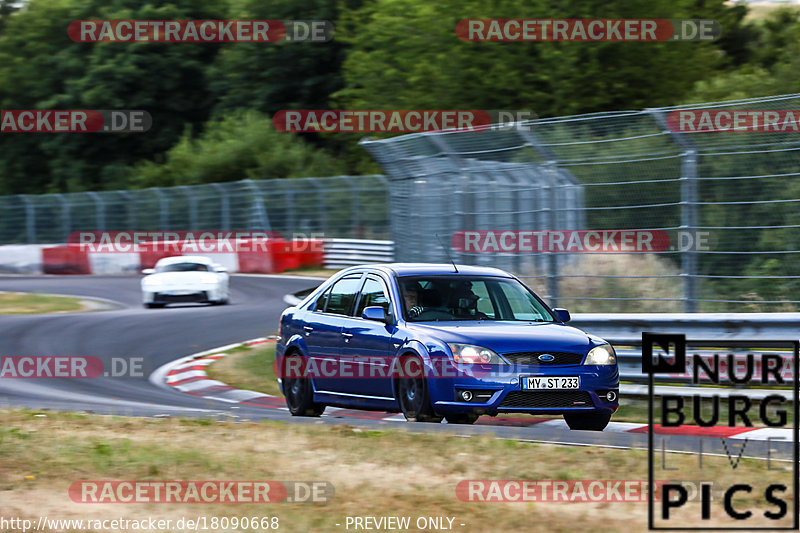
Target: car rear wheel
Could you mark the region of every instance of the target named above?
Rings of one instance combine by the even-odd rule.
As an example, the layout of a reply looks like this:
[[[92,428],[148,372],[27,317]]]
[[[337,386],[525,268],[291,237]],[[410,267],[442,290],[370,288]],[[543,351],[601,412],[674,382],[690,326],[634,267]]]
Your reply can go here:
[[[426,380],[424,376],[422,360],[414,356],[404,358],[401,368],[403,368],[403,375],[397,381],[397,392],[401,410],[406,419],[411,422],[426,422],[437,423],[441,422],[442,417],[435,414],[431,405]]]
[[[474,424],[480,416],[473,413],[462,413],[460,414],[455,414],[445,415],[445,418],[448,424]]]
[[[310,378],[304,377],[289,377],[283,378],[283,384],[285,395],[286,404],[290,412],[293,416],[303,416],[318,417],[324,412],[326,405],[313,402],[313,390]],[[301,368],[303,364],[292,364],[286,360],[286,368]],[[299,356],[292,356],[298,359]]]
[[[611,414],[599,413],[567,413],[563,415],[565,420],[571,430],[579,430],[602,431],[608,424],[611,418]]]
[[[149,309],[160,308],[162,308],[166,305],[162,303],[144,303],[145,307]]]

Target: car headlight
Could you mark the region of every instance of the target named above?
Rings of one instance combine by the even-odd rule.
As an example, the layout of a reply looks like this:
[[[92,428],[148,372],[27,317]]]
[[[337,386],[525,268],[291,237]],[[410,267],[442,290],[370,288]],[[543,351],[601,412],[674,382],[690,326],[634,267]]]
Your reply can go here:
[[[146,278],[142,281],[144,286],[156,287],[162,285],[162,280],[158,278]]]
[[[590,350],[583,365],[611,365],[616,364],[616,356],[613,347],[609,344],[603,344]]]
[[[205,275],[200,278],[200,283],[207,284],[216,283],[217,281],[217,277],[212,274],[208,274],[210,275]]]
[[[506,364],[498,354],[489,349],[478,346],[465,344],[447,343],[454,357],[455,363],[476,364],[482,364],[499,365]]]

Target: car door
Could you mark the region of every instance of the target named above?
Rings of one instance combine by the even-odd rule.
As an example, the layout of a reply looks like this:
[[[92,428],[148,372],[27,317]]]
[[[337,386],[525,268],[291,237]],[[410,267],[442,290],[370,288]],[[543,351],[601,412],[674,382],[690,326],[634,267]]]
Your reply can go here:
[[[303,328],[303,333],[310,357],[309,366],[312,372],[316,369],[314,380],[316,391],[345,392],[348,384],[338,377],[339,371],[339,359],[342,354],[342,323],[344,318],[351,313],[361,284],[362,272],[354,275],[349,275],[335,282],[327,292],[321,296],[314,311],[309,313]]]
[[[343,345],[340,370],[353,375],[349,389],[354,394],[378,398],[392,398],[392,391],[390,374],[390,345],[394,326],[380,322],[361,318],[363,309],[370,306],[382,306],[388,315],[391,308],[388,290],[383,280],[375,274],[370,274],[364,279],[357,305],[351,316],[342,320]]]

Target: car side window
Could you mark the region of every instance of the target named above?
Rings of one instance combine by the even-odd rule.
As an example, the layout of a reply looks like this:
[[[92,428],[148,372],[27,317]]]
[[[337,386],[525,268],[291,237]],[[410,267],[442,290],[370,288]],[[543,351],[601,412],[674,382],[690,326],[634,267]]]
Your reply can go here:
[[[361,275],[344,278],[336,282],[328,293],[328,296],[324,312],[329,313],[343,315],[349,315],[353,307],[355,298],[358,293],[361,282]]]
[[[324,291],[310,307],[311,311],[323,312],[326,306],[329,294],[331,289],[329,288]]]
[[[388,315],[390,302],[387,296],[382,283],[377,278],[368,277],[365,282],[361,292],[361,296],[359,301],[358,308],[355,314],[356,317],[361,317],[364,308],[372,306],[381,306]]]

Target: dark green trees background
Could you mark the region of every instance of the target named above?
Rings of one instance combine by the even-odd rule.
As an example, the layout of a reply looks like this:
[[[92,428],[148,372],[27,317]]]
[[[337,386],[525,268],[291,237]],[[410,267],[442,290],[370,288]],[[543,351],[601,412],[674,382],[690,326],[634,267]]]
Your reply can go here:
[[[679,104],[685,102],[795,92],[800,78],[800,16],[784,9],[749,21],[745,6],[728,6],[720,0],[527,0],[166,0],[32,0],[22,3],[0,0],[0,109],[148,109],[155,125],[146,135],[10,134],[0,135],[0,194],[63,192],[159,186],[233,180],[373,172],[379,169],[355,143],[357,136],[276,133],[271,126],[271,115],[280,109],[359,108],[409,108],[528,109],[545,116]],[[714,43],[464,43],[453,32],[460,18],[565,18],[712,18],[724,27],[723,37]],[[69,41],[66,29],[71,20],[84,19],[327,19],[335,23],[335,39],[327,43],[219,44],[88,44]]]

